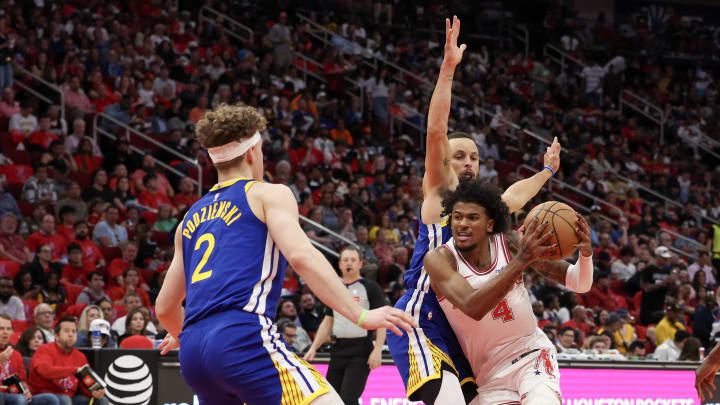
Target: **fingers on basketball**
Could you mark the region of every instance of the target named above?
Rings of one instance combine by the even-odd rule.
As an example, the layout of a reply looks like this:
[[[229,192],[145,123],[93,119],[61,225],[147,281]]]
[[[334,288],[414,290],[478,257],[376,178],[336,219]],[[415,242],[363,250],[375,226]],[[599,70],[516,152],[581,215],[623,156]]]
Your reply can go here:
[[[576,246],[581,240],[581,234],[577,231],[579,219],[574,209],[566,204],[556,201],[549,201],[538,205],[531,210],[526,217],[524,225],[527,229],[536,217],[539,223],[547,221],[553,233],[554,238],[550,238],[544,243],[547,245],[558,245],[546,256],[548,260],[559,260],[573,256],[576,250]]]

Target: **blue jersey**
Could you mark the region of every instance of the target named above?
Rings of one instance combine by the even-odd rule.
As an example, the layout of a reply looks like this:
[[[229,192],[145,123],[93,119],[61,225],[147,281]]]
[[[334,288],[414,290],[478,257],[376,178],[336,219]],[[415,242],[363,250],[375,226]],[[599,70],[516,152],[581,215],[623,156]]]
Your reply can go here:
[[[218,184],[192,206],[181,223],[183,259],[186,282],[186,304],[185,327],[215,313],[231,310],[240,310],[274,319],[276,306],[281,293],[286,261],[271,238],[266,225],[255,216],[248,205],[247,192],[256,181],[242,178]]]
[[[409,268],[404,275],[405,286],[407,289],[416,288],[423,289],[420,285],[422,282],[423,264],[424,256],[430,251],[440,246],[448,241],[452,236],[452,232],[448,222],[445,218],[442,223],[432,224],[423,224],[421,217],[421,207],[418,214],[418,220],[419,226],[418,235]]]

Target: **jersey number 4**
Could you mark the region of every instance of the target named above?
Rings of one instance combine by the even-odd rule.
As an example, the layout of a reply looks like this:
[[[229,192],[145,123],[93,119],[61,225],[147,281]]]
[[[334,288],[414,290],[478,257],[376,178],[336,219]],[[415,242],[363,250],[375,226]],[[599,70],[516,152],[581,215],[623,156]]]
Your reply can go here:
[[[508,305],[506,299],[504,299],[498,303],[498,304],[492,312],[493,319],[501,319],[505,323],[514,320],[514,316],[512,310]]]
[[[199,237],[195,245],[194,251],[199,250],[204,243],[207,242],[207,246],[200,261],[197,265],[191,277],[191,284],[210,278],[212,274],[212,270],[201,271],[206,265],[215,247],[215,237],[210,233],[205,233]]]

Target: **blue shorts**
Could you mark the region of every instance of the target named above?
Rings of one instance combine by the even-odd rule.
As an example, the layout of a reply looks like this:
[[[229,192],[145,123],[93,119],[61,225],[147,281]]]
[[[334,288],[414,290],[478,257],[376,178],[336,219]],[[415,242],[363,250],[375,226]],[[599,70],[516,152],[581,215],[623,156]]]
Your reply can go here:
[[[401,337],[391,333],[387,334],[388,347],[405,385],[407,396],[409,400],[420,400],[419,395],[414,395],[422,386],[430,381],[441,378],[443,369],[449,370],[457,375],[467,399],[469,393],[474,393],[477,388],[470,365],[463,353],[455,335],[441,308],[433,291],[424,291],[411,288],[399,299],[395,306],[409,314],[418,322],[419,328],[414,328],[409,337],[405,331]]]
[[[183,379],[198,396],[201,404],[213,405],[228,404],[266,405],[307,404],[319,396],[329,392],[329,384],[319,372],[288,349],[273,325],[272,319],[240,310],[217,313],[190,325],[180,333],[180,347],[179,357]]]

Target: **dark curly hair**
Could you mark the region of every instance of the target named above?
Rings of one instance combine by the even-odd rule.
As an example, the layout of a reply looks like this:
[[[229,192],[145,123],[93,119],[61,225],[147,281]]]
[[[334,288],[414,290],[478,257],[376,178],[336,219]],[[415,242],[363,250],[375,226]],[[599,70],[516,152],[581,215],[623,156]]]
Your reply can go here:
[[[451,213],[456,203],[460,202],[473,203],[484,207],[489,218],[494,220],[493,231],[495,233],[506,232],[509,228],[510,224],[509,217],[509,209],[506,204],[502,200],[502,191],[495,186],[483,180],[474,179],[472,180],[462,180],[456,189],[446,194],[442,202],[443,209],[442,216],[448,216],[450,222],[452,217]]]

